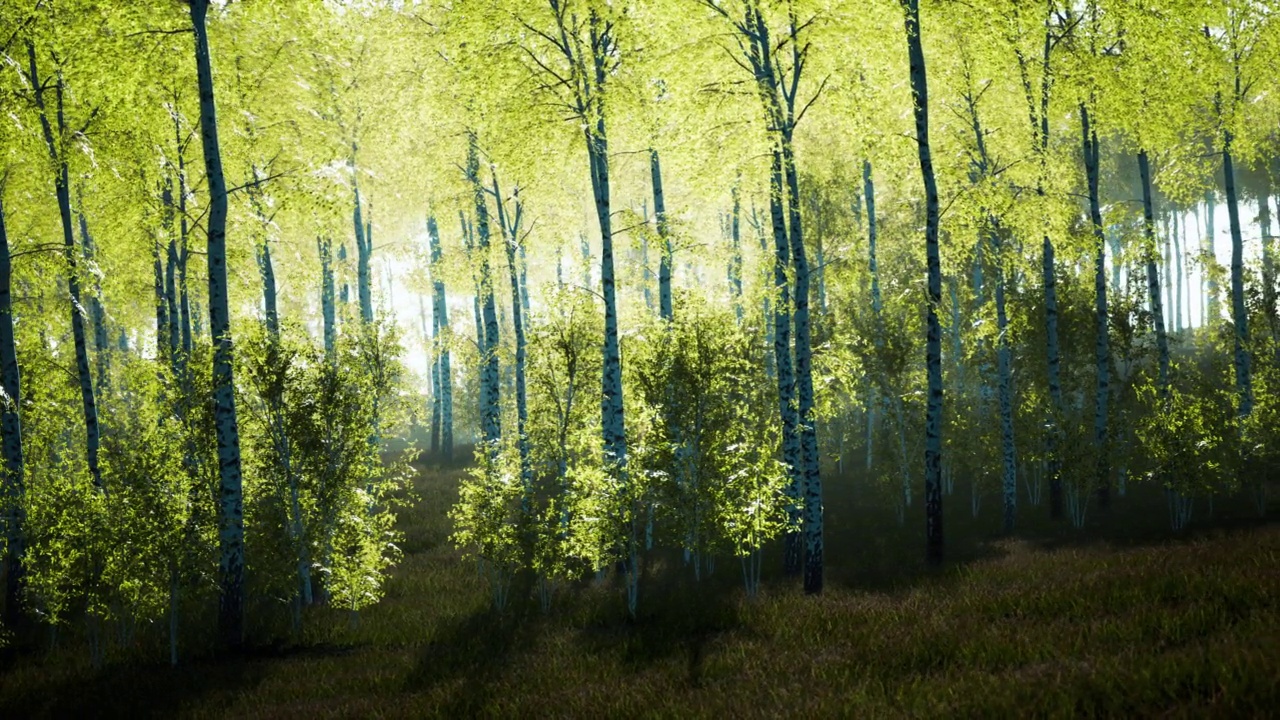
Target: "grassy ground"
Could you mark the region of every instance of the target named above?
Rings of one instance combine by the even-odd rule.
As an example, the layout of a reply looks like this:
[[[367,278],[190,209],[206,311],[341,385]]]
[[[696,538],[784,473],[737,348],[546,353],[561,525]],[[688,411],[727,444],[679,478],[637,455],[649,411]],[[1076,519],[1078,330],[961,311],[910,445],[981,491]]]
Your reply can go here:
[[[363,614],[354,628],[346,615],[324,607],[309,613],[301,641],[261,647],[238,659],[195,658],[175,670],[165,666],[161,640],[92,672],[84,649],[68,638],[56,651],[10,657],[0,668],[0,718],[101,716],[300,717],[549,716],[553,717],[830,716],[879,717],[1270,717],[1280,706],[1280,526],[1249,519],[1248,501],[1219,499],[1213,519],[1202,517],[1190,534],[1171,539],[1161,495],[1135,488],[1081,533],[1043,520],[1044,508],[1023,508],[1024,524],[1014,540],[997,537],[998,509],[992,497],[978,521],[971,518],[967,487],[947,500],[949,563],[941,572],[922,567],[921,508],[912,508],[905,528],[852,481],[829,480],[828,592],[812,599],[782,577],[767,578],[759,599],[742,597],[737,565],[727,560],[699,584],[677,562],[654,568],[642,585],[641,618],[627,621],[621,591],[610,583],[564,591],[546,617],[530,601],[496,617],[474,566],[449,546],[446,518],[459,473],[427,471],[420,478],[421,503],[403,516],[406,554],[381,604]],[[765,558],[770,569],[779,563],[776,550]]]

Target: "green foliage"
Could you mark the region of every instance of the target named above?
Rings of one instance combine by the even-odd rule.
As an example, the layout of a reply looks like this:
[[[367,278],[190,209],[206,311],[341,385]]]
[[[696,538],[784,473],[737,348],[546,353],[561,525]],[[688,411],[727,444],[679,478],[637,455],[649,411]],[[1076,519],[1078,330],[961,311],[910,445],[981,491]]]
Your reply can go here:
[[[1139,419],[1135,432],[1143,451],[1143,471],[1147,477],[1173,491],[1183,494],[1226,491],[1236,482],[1235,466],[1238,455],[1238,425],[1235,415],[1229,374],[1210,367],[1207,372],[1181,372],[1181,381],[1170,388],[1168,399],[1161,398],[1158,389],[1149,381],[1138,387],[1138,394],[1149,409]]]
[[[398,531],[394,530],[395,509],[410,499],[403,492],[415,450],[384,461],[379,437],[401,431],[408,413],[400,392],[399,340],[382,325],[374,325],[340,337],[333,361],[294,323],[285,323],[278,339],[262,328],[249,329],[242,337],[240,358],[249,393],[243,398],[245,450],[254,470],[252,484],[246,491],[246,524],[259,592],[289,604],[299,590],[298,563],[307,561],[334,605],[355,611],[379,600],[388,569],[400,556]]]

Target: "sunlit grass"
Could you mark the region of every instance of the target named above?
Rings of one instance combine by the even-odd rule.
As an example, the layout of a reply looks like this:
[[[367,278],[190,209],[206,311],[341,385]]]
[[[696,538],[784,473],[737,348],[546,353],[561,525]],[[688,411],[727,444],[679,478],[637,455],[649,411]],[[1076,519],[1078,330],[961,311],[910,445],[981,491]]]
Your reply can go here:
[[[866,531],[886,540],[861,552],[877,552],[876,567],[902,566],[880,582],[861,563],[852,564],[816,599],[774,576],[753,602],[742,593],[736,565],[722,560],[713,577],[696,585],[675,556],[657,561],[642,582],[641,617],[630,622],[614,580],[560,591],[550,615],[540,615],[532,598],[500,617],[489,610],[489,593],[469,561],[449,544],[445,516],[459,473],[426,474],[420,483],[421,502],[403,516],[406,555],[380,604],[351,624],[346,614],[323,607],[307,614],[304,639],[253,652],[243,659],[197,659],[175,670],[119,656],[99,673],[90,670],[84,650],[68,639],[56,652],[9,662],[0,684],[0,717],[120,714],[147,707],[158,715],[199,717],[724,716],[991,717],[1058,716],[1265,717],[1280,704],[1280,526],[1259,525],[1154,544],[1053,543],[1029,530],[1026,539],[977,539],[969,554],[938,574],[919,571],[912,528]],[[852,510],[834,502],[833,513],[853,521]]]

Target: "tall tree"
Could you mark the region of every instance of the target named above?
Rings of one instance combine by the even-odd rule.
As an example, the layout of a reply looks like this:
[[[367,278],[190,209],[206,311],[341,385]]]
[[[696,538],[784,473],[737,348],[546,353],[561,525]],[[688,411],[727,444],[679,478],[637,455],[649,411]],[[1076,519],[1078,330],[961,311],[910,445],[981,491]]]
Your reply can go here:
[[[1084,160],[1088,192],[1089,214],[1093,234],[1095,343],[1095,371],[1094,448],[1097,464],[1099,505],[1104,507],[1108,504],[1110,493],[1110,469],[1108,440],[1111,360],[1106,269],[1106,241],[1102,215],[1099,188],[1101,169],[1100,145],[1096,130],[1091,124],[1090,111],[1083,101],[1079,106]]]
[[[612,222],[607,93],[608,81],[618,70],[620,59],[614,12],[623,12],[593,3],[583,3],[585,19],[575,8],[575,0],[546,0],[553,20],[549,30],[529,22],[523,23],[525,28],[552,47],[562,69],[553,68],[541,59],[537,51],[528,49],[544,76],[544,90],[554,93],[575,120],[581,124],[587,151],[594,205],[601,238],[601,282],[605,316],[604,329],[601,415],[604,449],[611,462],[622,468],[626,461],[626,443],[614,260],[614,234]]]
[[[453,421],[452,372],[449,342],[449,320],[446,301],[446,290],[442,275],[442,251],[438,227],[434,216],[428,218],[428,235],[432,271],[433,297],[433,323],[435,331],[437,372],[441,414],[441,443],[443,455],[446,462],[451,462],[454,442]]]
[[[476,219],[476,251],[479,263],[478,292],[484,327],[480,351],[481,377],[481,423],[482,437],[491,459],[496,458],[501,435],[500,392],[500,374],[498,354],[499,330],[490,266],[490,223],[485,191],[479,176],[480,165],[478,142],[474,133],[469,133],[467,163],[465,168],[466,178],[472,189]]]
[[[195,54],[200,112],[200,123],[209,205],[206,221],[210,332],[214,343],[213,366],[213,410],[218,450],[219,480],[218,518],[220,555],[219,570],[220,589],[218,623],[220,640],[227,646],[237,648],[243,644],[245,607],[243,498],[240,444],[235,402],[233,352],[227,273],[226,229],[227,211],[227,188],[222,165],[207,21],[210,0],[188,0],[195,37]]]
[[[784,459],[791,470],[791,482],[787,491],[792,501],[792,523],[803,526],[803,547],[799,536],[788,536],[783,567],[790,572],[798,572],[803,558],[804,584],[807,593],[820,593],[823,587],[824,550],[822,488],[814,411],[810,305],[811,274],[804,243],[799,182],[794,143],[796,127],[821,92],[821,87],[808,102],[800,104],[800,84],[811,46],[800,37],[812,22],[798,23],[794,3],[786,3],[786,31],[775,41],[764,8],[755,0],[743,0],[734,15],[717,3],[704,0],[703,4],[731,23],[743,55],[740,65],[752,73],[772,146],[770,173],[770,213],[777,250],[775,277],[780,289],[787,287],[788,260],[794,271],[794,375],[790,374],[787,330],[782,312],[788,302],[780,295],[776,312],[775,345],[780,401],[782,407]],[[783,48],[789,48],[789,58],[784,59]]]
[[[52,122],[45,96],[47,84],[39,77],[36,46],[29,40],[27,46],[29,66],[27,76],[33,90],[43,136],[50,160],[55,170],[55,188],[62,226],[72,329],[77,373],[81,393],[86,433],[86,454],[89,471],[97,488],[104,489],[99,463],[100,438],[101,434],[93,379],[90,371],[77,257],[78,253],[74,237],[66,144],[69,140],[64,101],[65,89],[61,72],[55,72],[53,87],[55,97]],[[83,134],[85,128],[81,128],[77,134]]]
[[[672,272],[673,252],[666,210],[659,153],[656,149],[650,149],[650,165],[657,233],[660,244],[660,257],[658,278],[659,288],[659,313],[661,318],[669,321],[673,318],[672,295]]]
[[[940,563],[943,555],[941,452],[941,434],[943,395],[941,357],[941,328],[938,316],[938,306],[941,302],[941,270],[938,240],[939,232],[939,200],[929,135],[929,108],[927,73],[922,43],[918,0],[900,0],[904,13],[918,157],[925,193],[926,211],[927,310],[926,363],[927,385],[925,471],[926,556],[930,563]]]
[[[1059,426],[1064,410],[1060,375],[1061,359],[1059,335],[1059,312],[1057,298],[1057,278],[1056,253],[1052,238],[1046,228],[1042,240],[1042,281],[1045,311],[1047,380],[1050,408],[1046,432],[1050,494],[1050,515],[1056,520],[1063,515],[1063,491],[1058,450],[1061,431]],[[1032,77],[1030,58],[1015,44],[1015,56],[1028,113],[1037,162],[1036,195],[1043,202],[1047,195],[1047,188],[1050,133],[1050,103],[1054,78],[1052,56],[1057,45],[1070,31],[1070,27],[1064,28],[1060,34],[1054,34],[1054,1],[1049,0],[1044,17],[1038,84]],[[1014,3],[1015,25],[1020,24],[1019,5]]]
[[[0,500],[3,504],[4,532],[5,611],[3,621],[6,627],[16,627],[21,617],[21,595],[24,578],[25,537],[24,467],[22,431],[20,412],[22,397],[19,367],[14,335],[11,252],[5,222],[4,192],[7,178],[0,174],[0,388],[3,392],[0,402],[0,446],[3,450],[4,478]]]
[[[1167,399],[1169,394],[1170,372],[1170,356],[1160,289],[1160,281],[1157,262],[1158,258],[1155,233],[1155,217],[1150,165],[1148,154],[1145,148],[1138,153],[1138,163],[1142,188],[1144,217],[1143,230],[1143,260],[1146,268],[1148,295],[1157,344],[1159,373],[1159,386],[1162,399]]]
[[[526,429],[528,422],[528,410],[526,386],[526,339],[525,324],[527,320],[522,301],[522,289],[517,249],[523,239],[520,235],[523,219],[523,207],[520,200],[518,185],[513,192],[514,211],[507,212],[495,168],[491,166],[493,190],[498,213],[497,219],[501,230],[507,262],[512,296],[512,321],[515,344],[514,377],[517,417],[517,445],[519,454],[522,489],[522,501],[526,510],[529,506],[532,484],[529,441]]]

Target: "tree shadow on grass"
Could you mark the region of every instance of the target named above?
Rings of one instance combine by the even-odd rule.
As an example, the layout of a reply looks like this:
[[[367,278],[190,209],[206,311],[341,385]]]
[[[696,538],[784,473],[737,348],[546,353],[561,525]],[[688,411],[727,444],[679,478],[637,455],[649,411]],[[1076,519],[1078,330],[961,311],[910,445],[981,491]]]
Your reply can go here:
[[[57,679],[44,682],[35,677],[27,687],[9,687],[0,701],[0,718],[86,718],[90,717],[165,718],[177,716],[185,709],[204,703],[207,697],[230,691],[245,692],[257,685],[265,675],[266,662],[252,651],[246,655],[194,661],[173,668],[165,664],[141,664],[129,659],[112,662],[96,673],[56,674]]]
[[[703,660],[708,644],[722,633],[740,630],[738,566],[728,562],[695,582],[692,569],[683,563],[677,552],[653,553],[649,559],[649,570],[641,579],[637,617],[631,618],[626,610],[620,578],[609,578],[609,591],[592,593],[576,639],[581,653],[588,658],[616,657],[630,669],[640,669],[681,657],[687,666],[686,680],[693,687],[700,686]]]
[[[828,585],[858,591],[896,591],[956,577],[956,570],[972,564],[996,560],[1008,554],[1010,539],[1045,552],[1093,547],[1136,548],[1175,544],[1189,540],[1253,531],[1276,523],[1275,507],[1267,518],[1260,517],[1250,498],[1243,494],[1217,496],[1212,516],[1206,498],[1197,498],[1192,522],[1186,530],[1176,533],[1170,527],[1166,497],[1160,488],[1132,481],[1124,497],[1113,491],[1109,509],[1101,510],[1091,496],[1083,528],[1074,528],[1067,519],[1050,519],[1048,489],[1044,487],[1041,505],[1032,505],[1020,484],[1017,526],[1012,534],[1003,534],[1000,498],[993,490],[986,494],[977,517],[972,513],[970,492],[965,482],[958,482],[955,493],[944,497],[945,542],[944,563],[934,568],[924,562],[923,507],[918,501],[908,509],[901,524],[888,497],[863,489],[853,491],[858,478],[845,478],[832,481],[826,504],[826,552]],[[766,582],[777,583],[780,572],[766,563]]]
[[[501,614],[489,608],[459,619],[443,629],[428,643],[416,665],[404,681],[404,692],[419,692],[461,678],[462,684],[449,703],[438,708],[441,717],[470,717],[483,713],[488,687],[500,678],[516,651],[529,649],[539,624],[523,605]]]

